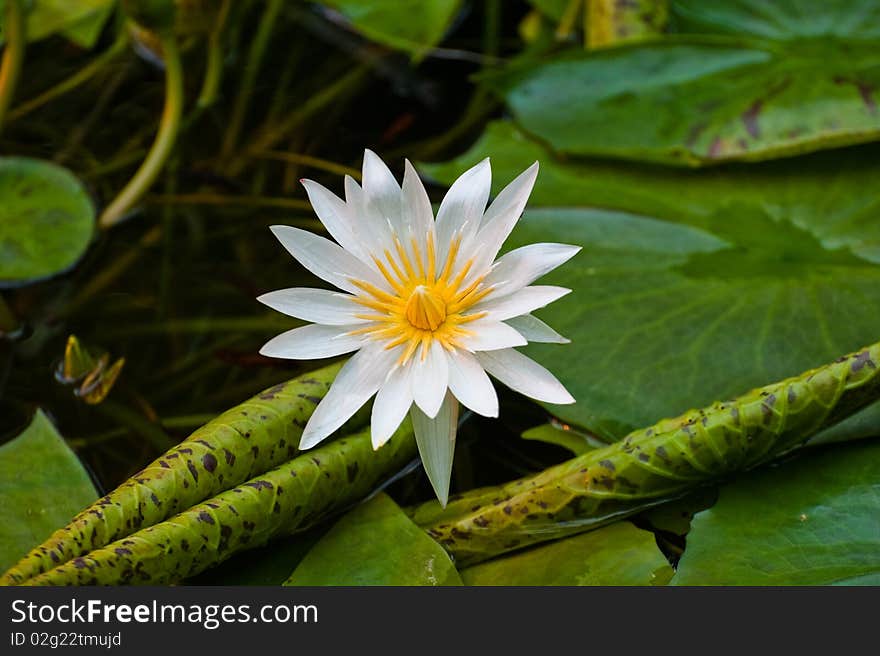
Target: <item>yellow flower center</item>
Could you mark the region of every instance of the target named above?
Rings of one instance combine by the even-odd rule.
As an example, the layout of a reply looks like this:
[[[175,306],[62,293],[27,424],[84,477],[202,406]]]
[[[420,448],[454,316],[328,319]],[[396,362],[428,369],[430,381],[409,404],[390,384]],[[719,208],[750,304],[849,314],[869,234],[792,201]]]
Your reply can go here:
[[[461,347],[460,338],[473,334],[461,326],[482,317],[486,313],[463,314],[492,290],[482,285],[484,276],[465,282],[474,260],[468,260],[454,273],[460,242],[460,237],[451,243],[448,255],[442,269],[438,272],[433,237],[430,233],[424,250],[414,238],[409,253],[395,234],[393,240],[397,258],[388,248],[383,252],[384,260],[373,255],[373,261],[393,291],[387,292],[365,281],[354,279],[350,281],[363,292],[355,297],[356,302],[372,311],[357,316],[373,323],[368,326],[351,332],[387,342],[386,349],[405,346],[399,361],[403,365],[421,348],[421,359],[425,358],[434,340],[449,351]]]
[[[419,329],[434,331],[446,320],[446,304],[442,296],[436,290],[425,285],[418,285],[411,294],[405,308],[405,316],[412,326]]]

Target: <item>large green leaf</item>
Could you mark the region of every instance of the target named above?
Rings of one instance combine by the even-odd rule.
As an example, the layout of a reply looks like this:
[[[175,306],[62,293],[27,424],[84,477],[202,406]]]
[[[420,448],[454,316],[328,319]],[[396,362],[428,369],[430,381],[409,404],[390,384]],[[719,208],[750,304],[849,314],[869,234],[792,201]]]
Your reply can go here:
[[[90,198],[77,179],[67,170],[45,161],[26,158],[8,157],[0,159],[0,288],[41,279],[69,269],[82,256],[90,241],[94,223],[94,209]]]
[[[534,586],[553,585],[580,586],[603,585],[643,585],[666,584],[672,569],[658,548],[652,533],[637,528],[624,520],[578,536],[561,540],[520,553],[490,561],[462,570],[461,577],[466,585],[481,586]]]
[[[831,37],[839,39],[853,38],[867,40],[880,38],[880,4],[867,0],[775,0],[771,3],[764,0],[725,0],[721,2],[707,2],[703,0],[671,0],[671,11],[675,20],[677,31],[689,33],[714,33],[750,35],[771,39],[786,40],[795,35],[806,37]]]
[[[115,7],[116,0],[33,0],[24,4],[27,9],[26,28],[28,41],[38,41],[54,34],[61,34],[83,48],[91,48],[97,40],[101,30]],[[0,11],[5,4],[5,0],[0,0]],[[0,40],[5,39],[4,35],[0,31]]]
[[[369,38],[392,47],[410,52],[417,56],[422,55],[441,41],[460,6],[462,0],[325,0],[322,4],[332,7],[341,13]]]
[[[521,125],[562,152],[696,165],[733,160],[759,160],[876,139],[880,133],[880,118],[875,91],[880,85],[880,37],[877,3],[872,0],[768,3],[761,0],[743,0],[731,3],[708,3],[691,0],[675,7],[681,28],[714,33],[670,36],[659,41],[593,53],[573,52],[552,59],[515,66],[487,82],[504,97]]]
[[[880,163],[877,149],[869,147],[738,168],[690,171],[643,165],[559,161],[504,123],[498,123],[462,158],[428,170],[446,183],[471,164],[491,154],[497,188],[538,158],[542,166],[530,206],[507,246],[543,241],[581,244],[585,250],[541,282],[571,287],[574,293],[537,314],[573,342],[568,345],[532,345],[525,350],[559,376],[578,401],[575,405],[552,407],[558,417],[611,439],[658,419],[746,391],[769,380],[782,379],[876,340],[880,330],[880,198],[875,192]]]
[[[88,475],[75,455],[67,446],[46,416],[38,410],[29,426],[16,438],[0,447],[0,571],[4,571],[26,553],[30,547],[41,542],[59,526],[65,524],[83,507],[96,499],[97,495]]]
[[[461,585],[461,580],[447,553],[408,518],[398,506],[387,495],[381,494],[370,501],[355,508],[338,521],[305,557],[287,581],[285,585]]]
[[[776,468],[765,468],[721,489],[719,500],[713,508],[697,514],[693,520],[686,549],[673,582],[679,585],[715,585],[876,584],[880,577],[880,520],[877,513],[880,496],[880,441],[871,441],[806,455]]]

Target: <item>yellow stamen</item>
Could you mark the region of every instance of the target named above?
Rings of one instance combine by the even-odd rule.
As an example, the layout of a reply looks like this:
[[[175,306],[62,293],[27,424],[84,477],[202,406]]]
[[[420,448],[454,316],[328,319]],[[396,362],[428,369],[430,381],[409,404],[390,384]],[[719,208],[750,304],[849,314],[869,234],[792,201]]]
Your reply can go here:
[[[393,278],[385,267],[380,260],[376,256],[371,256],[374,262],[386,280],[398,293],[402,293],[404,289],[401,284],[397,280]]]
[[[429,231],[427,235],[427,255],[428,268],[427,279],[429,282],[434,281],[436,273],[436,256],[433,232]]]
[[[445,285],[452,270],[458,251],[461,241],[460,235],[454,239],[451,244],[444,268],[439,279],[438,278],[437,283]]]
[[[432,289],[424,285],[419,285],[413,291],[405,307],[405,316],[411,325],[422,330],[435,331],[446,320],[446,305],[441,295]]]
[[[369,282],[358,280],[351,281],[360,291],[353,300],[365,309],[354,317],[371,323],[354,329],[351,335],[364,335],[369,339],[382,342],[385,349],[401,349],[397,365],[404,365],[417,354],[421,360],[426,360],[435,341],[449,352],[463,347],[463,340],[474,333],[462,327],[485,316],[485,311],[464,315],[472,306],[491,292],[493,288],[482,286],[485,274],[467,282],[468,277],[473,271],[475,260],[469,258],[457,272],[456,263],[461,253],[462,238],[459,234],[450,242],[448,252],[439,274],[433,233],[429,230],[423,243],[414,237],[409,240],[411,251],[397,235],[392,236],[394,246],[383,251],[381,257],[372,256],[375,265],[390,287],[390,291],[386,291]]]
[[[411,243],[413,250],[418,268],[420,278],[426,279],[426,274],[424,264],[420,252],[416,238],[412,236]]]
[[[417,277],[409,257],[399,239],[395,235],[394,239],[395,247],[403,265],[407,275],[406,280],[412,280]]]

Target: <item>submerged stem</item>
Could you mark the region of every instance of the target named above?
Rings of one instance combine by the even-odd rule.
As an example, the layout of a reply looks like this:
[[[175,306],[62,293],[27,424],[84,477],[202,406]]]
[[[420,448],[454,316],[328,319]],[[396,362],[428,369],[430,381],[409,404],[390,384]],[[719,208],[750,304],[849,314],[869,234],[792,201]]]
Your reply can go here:
[[[166,95],[164,108],[157,136],[146,158],[134,176],[100,216],[99,224],[102,228],[107,229],[118,223],[154,182],[165,163],[174,145],[180,124],[183,105],[183,73],[180,55],[175,35],[170,32],[162,34],[160,38],[165,62]]]
[[[274,26],[283,4],[282,0],[270,0],[261,18],[256,35],[252,42],[244,69],[244,75],[238,91],[232,113],[224,135],[220,156],[223,161],[227,161],[234,152],[249,105],[258,73]]]
[[[5,11],[5,27],[6,45],[0,67],[0,128],[2,128],[7,111],[12,101],[20,73],[25,50],[26,32],[23,9],[19,0],[7,0]]]
[[[223,0],[213,30],[208,39],[207,61],[205,75],[200,93],[196,104],[199,109],[204,109],[214,104],[217,97],[223,70],[224,52],[222,38],[231,5],[231,0]]]
[[[73,74],[37,96],[19,105],[9,112],[8,117],[10,121],[18,119],[82,85],[96,75],[125,50],[128,44],[128,38],[124,29],[111,47],[88,64]]]

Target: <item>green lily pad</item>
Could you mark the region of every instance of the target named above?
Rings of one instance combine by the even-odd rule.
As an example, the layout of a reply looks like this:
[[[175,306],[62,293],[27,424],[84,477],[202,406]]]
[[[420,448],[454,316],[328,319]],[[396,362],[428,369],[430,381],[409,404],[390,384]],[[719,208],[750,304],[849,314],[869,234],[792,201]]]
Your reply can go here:
[[[570,295],[535,314],[573,341],[567,345],[531,345],[523,350],[556,374],[578,401],[572,406],[547,406],[564,422],[582,426],[605,439],[616,439],[634,429],[801,372],[875,341],[880,331],[880,199],[875,181],[880,174],[880,158],[876,146],[723,170],[693,171],[654,166],[558,160],[507,124],[495,124],[470,151],[453,162],[426,168],[435,177],[447,183],[467,167],[491,153],[496,189],[538,158],[542,167],[529,207],[506,247],[544,241],[580,244],[585,250],[540,282],[573,288]]]
[[[461,5],[461,0],[325,0],[322,4],[334,8],[347,18],[360,31],[368,38],[391,47],[412,53],[417,57],[421,56],[441,41]]]
[[[880,523],[877,504],[880,497],[880,442],[873,440],[810,453],[783,465],[754,472],[721,489],[718,502],[710,509],[697,514],[693,520],[686,548],[673,581],[676,585],[779,585],[876,584],[880,577]]]
[[[86,471],[44,414],[38,410],[29,426],[18,437],[0,446],[0,573],[14,564],[31,548],[41,543],[55,530],[68,523],[77,512],[97,499],[97,494]]]
[[[24,5],[27,11],[26,24],[27,41],[31,42],[38,41],[58,33],[83,48],[91,48],[95,43],[105,23],[112,13],[115,6],[115,0],[34,0]],[[0,12],[4,8],[5,0],[0,0]],[[5,36],[0,31],[0,42],[5,41]]]
[[[285,584],[299,586],[374,585],[414,586],[419,585],[461,585],[461,580],[447,553],[410,520],[389,496],[381,494],[366,503],[356,507],[338,521],[317,543],[299,564]]]
[[[80,183],[68,170],[45,161],[27,158],[7,157],[0,159],[0,288],[14,286],[46,278],[69,269],[78,261],[88,247],[92,234],[95,216],[94,208],[90,198]]]
[[[186,585],[210,585],[221,586],[244,585],[274,586],[283,584],[290,576],[291,572],[327,531],[329,527],[322,523],[307,531],[275,540],[264,546],[237,554],[218,565],[186,581]]]
[[[734,3],[691,2],[680,3],[676,13],[695,17],[680,27],[713,34],[679,34],[651,42],[596,52],[575,51],[544,61],[515,66],[485,81],[503,96],[521,126],[561,152],[693,165],[736,160],[761,160],[873,140],[880,136],[880,32],[877,28],[877,4],[871,0],[787,3],[775,10],[762,0],[746,0]]]
[[[479,586],[534,586],[555,585],[578,586],[607,585],[649,585],[666,584],[672,569],[657,547],[653,534],[635,527],[628,522],[618,522],[598,529],[509,556],[482,563],[462,570],[461,577],[466,585]]]

